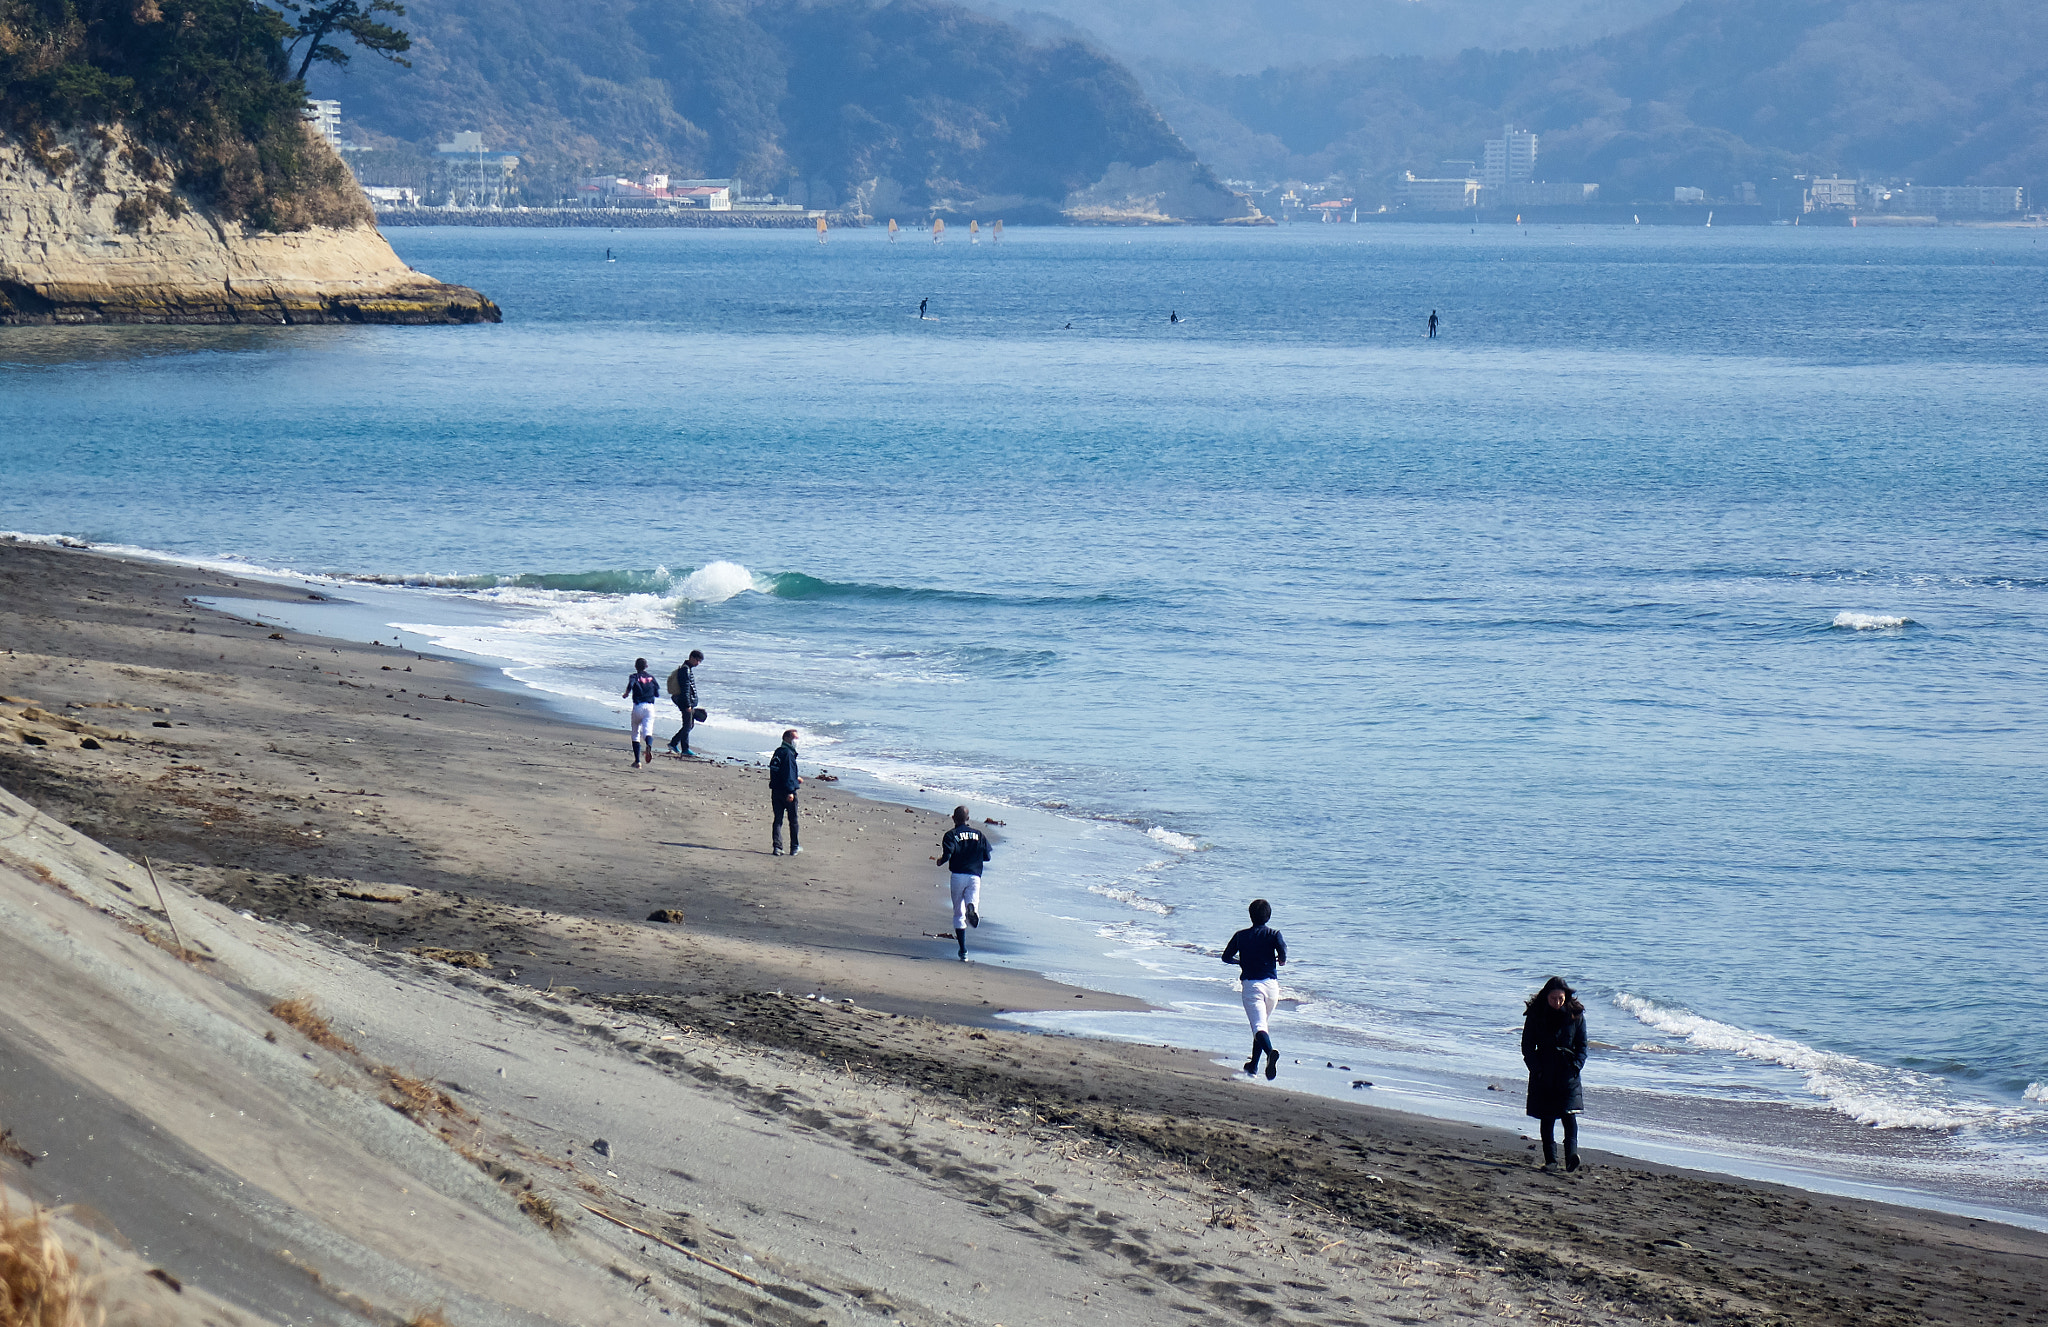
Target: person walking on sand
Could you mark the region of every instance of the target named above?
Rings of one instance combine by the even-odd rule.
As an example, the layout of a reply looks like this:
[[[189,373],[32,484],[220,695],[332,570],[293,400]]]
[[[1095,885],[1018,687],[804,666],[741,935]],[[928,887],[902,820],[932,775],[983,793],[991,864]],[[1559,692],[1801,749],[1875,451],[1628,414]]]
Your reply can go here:
[[[797,730],[791,729],[783,732],[781,744],[770,758],[769,778],[773,817],[771,836],[772,854],[779,857],[782,853],[782,825],[786,813],[789,829],[790,855],[797,855],[801,850],[799,843],[797,793],[802,781],[798,771]]]
[[[690,734],[694,726],[698,695],[694,678],[694,670],[704,659],[702,651],[692,649],[685,662],[670,674],[666,684],[669,695],[680,711],[681,727],[669,743],[669,750],[680,757],[689,758],[696,756],[690,746]]]
[[[661,693],[661,683],[649,673],[647,659],[641,658],[635,660],[635,671],[629,678],[622,696],[632,701],[630,726],[634,759],[633,768],[640,768],[643,762],[643,742],[645,763],[651,767],[653,760],[653,738],[654,706]]]
[[[1428,329],[1427,333],[1428,339],[1437,339],[1439,320],[1437,311],[1432,310],[1429,316],[1427,325]]]
[[[1588,1052],[1584,1007],[1564,979],[1552,975],[1525,1006],[1525,1022],[1521,1038],[1521,1054],[1529,1073],[1525,1114],[1540,1120],[1545,1170],[1555,1170],[1558,1162],[1553,1125],[1563,1119],[1564,1169],[1571,1173],[1581,1166],[1577,1148],[1578,1116],[1584,1108],[1580,1075]]]
[[[980,919],[978,909],[981,880],[986,864],[992,856],[992,847],[985,833],[969,823],[969,811],[964,805],[953,810],[953,825],[943,837],[938,862],[949,870],[954,929],[961,961],[967,960],[965,932],[969,925],[978,928]]]
[[[1270,1036],[1270,1021],[1279,1001],[1278,968],[1287,962],[1287,949],[1281,933],[1269,926],[1272,907],[1265,899],[1254,899],[1247,910],[1253,926],[1238,930],[1228,942],[1221,961],[1239,965],[1243,1005],[1253,1033],[1252,1053],[1242,1070],[1248,1075],[1255,1073],[1261,1054],[1265,1057],[1264,1075],[1269,1081],[1276,1078],[1278,1055]]]

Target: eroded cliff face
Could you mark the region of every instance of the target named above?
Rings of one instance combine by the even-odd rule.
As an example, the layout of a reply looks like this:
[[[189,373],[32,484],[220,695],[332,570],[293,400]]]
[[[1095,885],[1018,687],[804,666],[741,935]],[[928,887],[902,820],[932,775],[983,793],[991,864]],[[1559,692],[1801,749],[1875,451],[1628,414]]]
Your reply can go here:
[[[0,323],[389,323],[420,324],[498,322],[502,314],[488,298],[469,288],[444,284],[403,264],[371,222],[367,206],[341,208],[336,223],[278,235],[224,220],[167,186],[168,173],[117,129],[71,134],[35,153],[15,138],[0,133]]]
[[[1066,198],[1062,215],[1071,222],[1102,224],[1153,224],[1183,222],[1215,224],[1271,224],[1247,198],[1224,187],[1209,171],[1194,160],[1167,160],[1139,168],[1120,162],[1112,163],[1101,179],[1086,189],[1078,191]]]

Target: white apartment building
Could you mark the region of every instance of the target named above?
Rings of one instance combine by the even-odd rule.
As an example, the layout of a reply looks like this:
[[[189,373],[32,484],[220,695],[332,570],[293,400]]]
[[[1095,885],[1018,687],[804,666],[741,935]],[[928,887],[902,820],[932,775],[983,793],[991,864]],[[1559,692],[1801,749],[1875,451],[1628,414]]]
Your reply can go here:
[[[1396,182],[1396,199],[1399,206],[1416,211],[1455,211],[1475,209],[1479,206],[1481,184],[1477,179],[1419,179],[1411,172],[1404,172],[1403,178]]]
[[[339,100],[307,100],[302,111],[302,117],[318,135],[331,145],[338,148],[341,144],[341,113]]]
[[[1945,215],[2008,215],[2024,212],[2026,207],[2025,189],[2017,186],[1930,186],[1908,185],[1892,190],[1886,205],[1888,210],[1907,213]]]
[[[1511,125],[1505,125],[1502,138],[1485,141],[1480,180],[1486,188],[1505,192],[1508,186],[1534,180],[1539,138],[1532,132],[1518,131]]]
[[[1858,198],[1858,181],[1853,178],[1829,177],[1815,177],[1810,181],[1808,191],[1809,209],[1814,211],[1833,210],[1852,210],[1856,207]]]

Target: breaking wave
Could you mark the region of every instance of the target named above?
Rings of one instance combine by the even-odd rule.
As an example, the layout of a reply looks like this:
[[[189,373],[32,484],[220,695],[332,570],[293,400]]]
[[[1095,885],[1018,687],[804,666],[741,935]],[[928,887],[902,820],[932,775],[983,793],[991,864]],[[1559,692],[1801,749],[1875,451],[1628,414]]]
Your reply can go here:
[[[1830,1107],[1862,1124],[1878,1128],[1912,1128],[1951,1131],[1975,1124],[1998,1122],[2002,1113],[1995,1107],[1955,1101],[1940,1093],[1940,1078],[1876,1065],[1844,1054],[1820,1050],[1797,1041],[1739,1028],[1679,1009],[1670,1009],[1622,992],[1613,997],[1613,1003],[1648,1026],[1703,1049],[1730,1052],[1742,1058],[1775,1063],[1803,1074],[1807,1091],[1825,1100]]]
[[[1159,826],[1153,826],[1146,830],[1147,836],[1157,842],[1178,852],[1191,853],[1199,849],[1199,842],[1194,838],[1171,831]]]
[[[1911,618],[1845,610],[1838,613],[1832,621],[1833,628],[1860,631],[1891,630],[1900,629],[1915,624]]]
[[[2048,1103],[2048,1083],[2036,1082],[2029,1084],[2023,1094],[2023,1099],[2038,1102]]]

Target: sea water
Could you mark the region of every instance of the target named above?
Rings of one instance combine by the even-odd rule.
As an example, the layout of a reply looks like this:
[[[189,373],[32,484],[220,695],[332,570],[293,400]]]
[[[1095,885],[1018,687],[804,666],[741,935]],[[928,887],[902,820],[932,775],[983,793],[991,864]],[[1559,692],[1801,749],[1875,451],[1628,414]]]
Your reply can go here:
[[[408,262],[491,293],[507,321],[480,328],[11,329],[0,333],[0,526],[331,578],[330,630],[469,654],[607,724],[636,653],[666,669],[700,647],[708,750],[758,760],[794,724],[806,759],[861,788],[1005,820],[978,954],[1146,996],[1155,1014],[1029,1017],[1031,1025],[1243,1053],[1242,1014],[1217,950],[1260,895],[1290,940],[1282,1085],[1518,1127],[1520,1003],[1552,972],[1574,981],[1589,1008],[1588,1143],[1803,1182],[2048,1219],[2048,641],[2047,255],[2034,230],[1619,229],[1361,225],[1239,231],[1021,230],[980,245],[853,232],[399,230]]]

